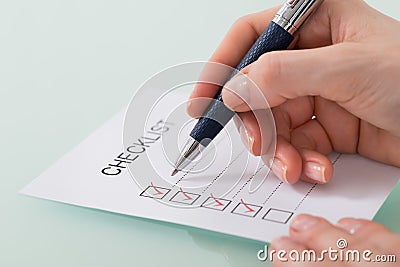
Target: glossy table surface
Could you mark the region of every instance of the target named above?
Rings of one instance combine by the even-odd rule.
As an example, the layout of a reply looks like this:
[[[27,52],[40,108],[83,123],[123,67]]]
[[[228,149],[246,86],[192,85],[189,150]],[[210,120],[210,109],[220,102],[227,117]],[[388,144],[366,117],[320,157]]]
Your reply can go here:
[[[125,107],[140,84],[153,74],[167,67],[184,62],[207,59],[235,19],[243,15],[277,5],[280,1],[271,0],[263,1],[214,0],[194,1],[127,1],[82,0],[62,1],[40,0],[36,1],[19,0],[0,2],[0,144],[1,170],[0,201],[1,212],[0,229],[0,266],[208,266],[246,266],[269,265],[257,261],[256,253],[264,244],[257,242],[196,229],[46,201],[19,195],[18,191],[120,109]],[[397,206],[400,201],[400,187],[398,186],[374,219],[400,233],[400,213]],[[400,19],[400,3],[393,1],[367,1],[383,12]]]

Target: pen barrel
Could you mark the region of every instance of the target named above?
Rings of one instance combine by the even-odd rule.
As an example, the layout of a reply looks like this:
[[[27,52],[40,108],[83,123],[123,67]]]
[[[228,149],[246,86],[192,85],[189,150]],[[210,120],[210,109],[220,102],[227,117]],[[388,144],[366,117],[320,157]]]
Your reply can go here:
[[[219,133],[232,118],[235,114],[235,112],[226,107],[223,103],[222,96],[222,86],[214,98],[217,101],[213,101],[207,108],[193,129],[190,134],[191,137],[206,147]],[[286,50],[294,39],[294,37],[279,25],[274,22],[271,22],[250,49],[231,75],[227,80],[228,81],[239,71],[257,60],[262,55],[268,52],[280,50]]]

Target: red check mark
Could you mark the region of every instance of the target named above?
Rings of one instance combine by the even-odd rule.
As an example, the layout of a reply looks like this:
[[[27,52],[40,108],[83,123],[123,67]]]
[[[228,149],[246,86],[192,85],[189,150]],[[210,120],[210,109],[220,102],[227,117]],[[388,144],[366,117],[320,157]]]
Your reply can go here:
[[[155,186],[154,185],[151,181],[151,186],[155,191],[156,193],[152,195],[156,195],[163,194],[163,192],[162,192]]]
[[[211,198],[213,198],[216,203],[217,204],[213,206],[224,206],[223,203],[222,203],[217,199],[214,197],[212,193],[210,194]]]
[[[255,210],[250,207],[245,203],[243,199],[241,199],[241,203],[246,207],[247,211],[245,212],[255,212]]]
[[[186,192],[185,193],[181,187],[180,188],[180,192],[185,196],[185,200],[192,200],[192,196],[191,198]]]

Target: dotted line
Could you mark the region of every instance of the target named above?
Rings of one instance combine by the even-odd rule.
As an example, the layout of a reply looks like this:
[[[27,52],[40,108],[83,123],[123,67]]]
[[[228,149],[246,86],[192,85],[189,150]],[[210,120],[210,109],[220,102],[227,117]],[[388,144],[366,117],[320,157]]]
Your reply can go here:
[[[336,165],[335,164],[343,154],[339,154],[336,158],[332,163],[332,165]]]
[[[266,199],[263,203],[264,206],[269,200],[277,191],[281,186],[283,183],[284,182],[280,182],[276,187]]]
[[[244,153],[244,150],[237,155],[239,156],[237,156],[215,177],[208,186],[206,186],[204,190],[203,189],[202,194],[206,192],[215,182],[218,178],[220,178],[223,173]]]
[[[187,172],[185,172],[183,176],[178,180],[177,181],[172,187],[174,187],[178,185],[178,183],[182,181],[188,174],[189,173],[201,162],[200,161],[196,162]],[[208,150],[205,154],[204,156],[208,156],[206,155],[210,154],[210,150]],[[216,144],[217,145],[223,141],[219,140]]]
[[[255,176],[256,175],[260,172],[263,167],[265,167],[265,165],[262,166],[247,180],[237,192],[236,192],[232,198],[235,198],[245,187]]]
[[[304,201],[310,194],[314,189],[317,185],[317,183],[315,183],[309,190],[299,203],[294,210],[296,211],[301,205]]]
[[[294,210],[296,211],[302,204],[311,193],[317,185],[317,183],[315,183],[309,190],[306,194],[298,204]],[[332,165],[335,165],[339,159],[340,159],[343,154],[339,154],[334,160],[332,163]]]
[[[184,178],[200,163],[198,162],[194,164],[188,171],[183,174],[179,180],[177,180],[177,182],[171,187],[174,187],[178,185],[178,183],[180,183],[183,179]]]

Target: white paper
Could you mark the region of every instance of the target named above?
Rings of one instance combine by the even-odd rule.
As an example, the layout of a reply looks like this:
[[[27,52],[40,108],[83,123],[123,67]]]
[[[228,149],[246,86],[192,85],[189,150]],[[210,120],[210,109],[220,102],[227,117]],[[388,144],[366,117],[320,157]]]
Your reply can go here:
[[[400,177],[400,169],[377,163],[355,155],[342,155],[334,153],[330,155],[335,171],[331,182],[326,185],[318,185],[301,182],[295,185],[288,185],[281,182],[264,166],[260,168],[259,159],[249,155],[241,143],[236,130],[231,125],[227,128],[232,139],[227,143],[223,134],[219,138],[217,147],[229,152],[231,147],[240,148],[237,154],[219,153],[213,165],[202,173],[188,174],[182,180],[182,173],[173,178],[169,177],[171,166],[163,161],[160,141],[154,141],[144,156],[129,164],[130,168],[135,168],[135,172],[145,176],[158,175],[165,175],[170,181],[163,184],[155,184],[149,179],[148,187],[142,189],[134,181],[127,168],[121,168],[119,175],[103,175],[102,170],[110,164],[115,164],[114,158],[123,152],[122,135],[124,113],[120,112],[92,134],[85,140],[23,189],[21,193],[28,195],[75,205],[191,226],[262,241],[270,241],[274,238],[288,233],[289,224],[296,214],[307,213],[324,217],[333,222],[345,216],[372,219]],[[242,164],[245,160],[252,168],[256,167],[260,169],[255,175],[245,172],[237,182],[234,178],[243,173]],[[161,198],[167,202],[183,203],[192,209],[179,208],[160,203],[151,198]],[[249,192],[249,185],[255,181],[262,184],[254,193]],[[171,106],[166,105],[156,112],[161,119],[163,114],[167,114]],[[155,170],[150,167],[147,156],[159,164]],[[221,195],[221,188],[226,191],[226,183],[230,184],[231,189],[228,193]],[[192,185],[198,183],[207,184],[200,189]],[[178,127],[179,122],[170,127]],[[116,172],[111,167],[108,172]],[[183,95],[180,100],[187,97]]]

